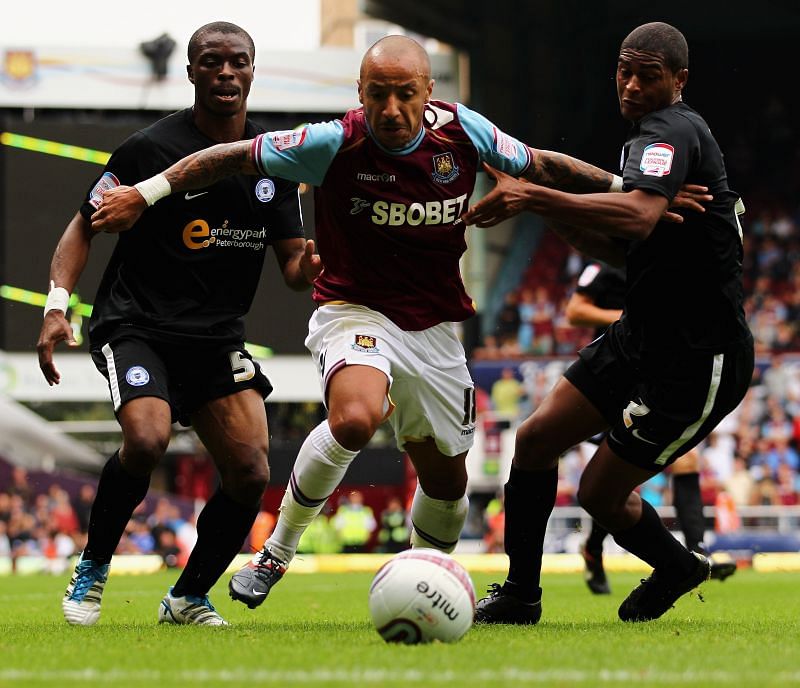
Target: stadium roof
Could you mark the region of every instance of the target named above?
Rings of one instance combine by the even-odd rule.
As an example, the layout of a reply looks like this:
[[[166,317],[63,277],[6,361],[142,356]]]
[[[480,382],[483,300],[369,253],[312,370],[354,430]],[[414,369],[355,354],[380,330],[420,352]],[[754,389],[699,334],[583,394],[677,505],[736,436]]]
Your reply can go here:
[[[103,457],[93,449],[67,435],[33,412],[7,396],[0,394],[0,455],[12,463],[26,468],[50,470],[57,466],[61,468],[68,467],[86,470],[95,470],[100,468],[104,461]]]

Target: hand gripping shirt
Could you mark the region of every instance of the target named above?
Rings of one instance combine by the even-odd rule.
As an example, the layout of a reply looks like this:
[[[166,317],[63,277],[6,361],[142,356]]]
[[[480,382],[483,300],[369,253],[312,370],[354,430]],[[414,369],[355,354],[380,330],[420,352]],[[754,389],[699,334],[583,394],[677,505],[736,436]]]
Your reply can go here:
[[[362,108],[351,110],[340,120],[305,126],[301,131],[269,132],[253,140],[254,159],[263,173],[314,184],[317,246],[325,268],[314,284],[313,299],[318,303],[347,302],[366,306],[383,314],[405,330],[423,330],[444,321],[462,321],[475,313],[462,281],[458,262],[466,248],[464,223],[457,220],[467,206],[482,161],[517,177],[530,165],[530,150],[477,113],[460,104],[433,101],[426,106],[422,130],[408,146],[400,150],[387,150],[371,134]]]
[[[742,264],[743,252],[741,228],[734,208],[739,195],[729,189],[721,151],[704,119],[686,104],[680,102],[649,114],[634,124],[623,150],[623,190],[639,189],[662,195],[671,201],[684,183],[706,185],[714,198],[704,213],[680,210],[685,222],[681,224],[660,220],[646,240],[630,242],[626,259],[627,290],[623,323],[635,346],[642,351],[721,351],[729,345],[750,337],[743,308]]]
[[[265,254],[271,242],[304,236],[296,183],[273,177],[236,175],[206,187],[172,195],[147,208],[131,230],[121,232],[98,289],[89,328],[91,346],[103,345],[119,327],[130,327],[161,341],[241,341],[245,337],[243,317],[251,306],[261,274]],[[189,154],[215,144],[195,127],[190,107],[170,115],[131,136],[114,151],[102,175],[93,184],[80,210],[89,221],[104,190],[123,184],[132,185],[155,174]],[[248,120],[244,135],[251,139],[265,130]]]

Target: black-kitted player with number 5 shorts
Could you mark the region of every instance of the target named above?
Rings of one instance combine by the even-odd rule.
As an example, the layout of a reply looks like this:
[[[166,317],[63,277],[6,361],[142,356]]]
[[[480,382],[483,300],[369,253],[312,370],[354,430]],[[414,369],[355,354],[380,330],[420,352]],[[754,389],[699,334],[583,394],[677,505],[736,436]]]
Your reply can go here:
[[[305,290],[321,268],[312,243],[304,240],[297,184],[266,175],[238,175],[176,196],[143,214],[133,230],[120,236],[98,291],[89,328],[92,359],[106,378],[123,435],[122,445],[104,467],[91,513],[87,543],[63,600],[64,617],[70,624],[89,625],[96,623],[111,558],[134,508],[146,497],[151,473],[167,449],[173,421],[192,426],[214,460],[221,477],[221,485],[197,518],[197,541],[182,574],[160,603],[159,620],[166,623],[226,625],[206,595],[240,550],[258,512],[268,477],[268,434],[264,400],[273,388],[244,346],[244,316],[251,306],[268,248],[271,244],[288,287]],[[175,113],[132,135],[116,150],[58,244],[51,266],[51,290],[38,346],[41,370],[51,385],[61,379],[51,356],[57,342],[75,343],[65,314],[69,294],[87,261],[92,233],[90,219],[106,190],[143,180],[188,154],[217,143],[255,137],[264,130],[246,118],[246,103],[253,77],[254,44],[242,28],[222,21],[200,27],[189,41],[187,73],[196,90],[194,106]]]
[[[582,474],[578,501],[621,545],[655,569],[623,602],[618,611],[622,621],[647,621],[660,617],[682,596],[709,578],[709,559],[686,549],[663,525],[654,509],[634,489],[698,444],[743,399],[753,372],[753,342],[743,311],[741,228],[734,209],[739,196],[729,189],[722,154],[704,119],[681,100],[688,75],[688,48],[684,36],[670,25],[658,22],[639,26],[623,40],[615,73],[621,113],[633,125],[623,152],[623,190],[627,193],[574,195],[548,189],[493,171],[498,185],[466,214],[465,220],[485,227],[524,209],[540,214],[582,252],[627,267],[623,316],[600,337],[579,352],[579,357],[531,416],[518,429],[510,476],[505,488],[506,527],[505,545],[510,561],[508,579],[477,604],[477,622],[535,624],[541,616],[540,576],[545,528],[555,502],[559,456],[573,445],[600,432],[608,432]],[[682,209],[683,223],[665,223],[659,219],[684,183],[706,187],[710,198],[704,212]]]

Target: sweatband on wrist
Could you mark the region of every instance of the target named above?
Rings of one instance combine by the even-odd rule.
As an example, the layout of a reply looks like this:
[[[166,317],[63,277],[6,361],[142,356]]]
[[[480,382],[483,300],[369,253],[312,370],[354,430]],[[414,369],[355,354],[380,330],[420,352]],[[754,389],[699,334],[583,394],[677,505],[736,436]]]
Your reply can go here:
[[[617,175],[613,175],[612,181],[608,191],[611,193],[621,193],[623,190],[623,178]]]
[[[59,310],[66,314],[69,305],[70,295],[66,289],[61,287],[55,287],[54,283],[52,280],[50,284],[50,289],[47,296],[44,311],[45,317],[50,310]]]
[[[142,181],[134,185],[145,200],[148,206],[151,206],[159,200],[171,194],[171,186],[169,182],[163,174],[158,174],[150,178]]]

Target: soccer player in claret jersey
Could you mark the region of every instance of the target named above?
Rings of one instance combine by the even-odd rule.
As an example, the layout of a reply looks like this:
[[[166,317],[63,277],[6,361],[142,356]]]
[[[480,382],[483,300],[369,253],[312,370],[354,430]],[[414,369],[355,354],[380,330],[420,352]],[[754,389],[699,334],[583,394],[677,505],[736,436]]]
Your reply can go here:
[[[63,614],[70,624],[91,625],[97,621],[111,558],[132,512],[146,495],[152,471],[168,447],[173,420],[192,425],[215,461],[222,485],[204,507],[197,521],[198,539],[185,568],[158,608],[160,622],[205,625],[225,625],[206,595],[241,548],[257,514],[269,474],[267,459],[268,435],[264,401],[272,387],[244,346],[244,316],[252,303],[268,247],[272,245],[286,283],[294,289],[306,289],[322,267],[304,238],[296,183],[255,171],[216,182],[197,185],[145,212],[130,232],[120,236],[99,288],[89,329],[92,358],[107,380],[124,440],[102,471],[88,529],[88,541],[63,599]],[[109,189],[139,181],[188,154],[219,142],[257,136],[263,130],[246,117],[246,103],[253,78],[254,44],[242,28],[222,21],[198,28],[188,44],[188,77],[195,90],[194,106],[175,113],[132,135],[115,151],[60,240],[51,264],[51,292],[38,345],[41,370],[51,385],[61,379],[52,359],[57,342],[75,343],[66,315],[68,296],[87,261],[92,237],[90,218]]]
[[[310,125],[299,131],[275,132],[247,141],[219,146],[189,157],[138,187],[109,191],[92,221],[96,231],[122,231],[151,203],[168,194],[203,185],[232,173],[270,173],[316,185],[316,235],[324,269],[315,282],[313,296],[319,307],[311,318],[307,345],[319,367],[329,417],[309,434],[297,457],[274,532],[251,563],[233,576],[229,588],[233,597],[252,607],[261,604],[294,555],[299,538],[340,482],[348,466],[387,417],[392,424],[398,446],[408,453],[420,479],[411,509],[412,545],[453,551],[467,515],[465,458],[475,431],[475,390],[454,324],[475,313],[460,276],[459,260],[466,247],[462,220],[480,163],[489,162],[505,171],[547,184],[559,181],[572,191],[606,191],[615,181],[613,175],[569,157],[527,147],[463,105],[433,100],[429,56],[419,44],[404,36],[389,36],[372,45],[363,58],[357,90],[362,107],[350,111],[340,120]]]
[[[623,317],[583,350],[534,413],[518,428],[511,474],[505,488],[506,523],[505,546],[511,562],[506,582],[490,586],[490,595],[478,602],[477,622],[535,624],[541,616],[540,576],[545,528],[555,502],[558,458],[568,448],[601,432],[608,432],[582,475],[578,496],[581,505],[613,534],[616,541],[655,569],[623,602],[618,611],[622,621],[648,621],[660,617],[681,597],[708,578],[711,567],[706,557],[689,551],[669,533],[650,504],[640,498],[634,489],[698,444],[743,399],[753,372],[753,340],[746,323],[743,306],[741,229],[735,210],[737,195],[729,189],[721,152],[704,119],[681,100],[688,75],[688,47],[682,34],[670,25],[658,22],[638,26],[622,43],[616,75],[621,112],[633,125],[623,153],[623,189],[628,193],[575,195],[548,189],[493,171],[497,186],[465,214],[465,220],[485,227],[526,209],[540,214],[579,250],[616,265],[626,264],[627,284]],[[711,197],[703,213],[685,209],[682,223],[666,225],[660,218],[684,182],[706,186]]]
[[[572,326],[595,328],[595,338],[603,335],[608,327],[621,318],[626,288],[626,274],[623,267],[617,267],[598,262],[590,262],[583,270],[566,307],[566,318]],[[705,527],[699,477],[700,456],[696,450],[692,450],[672,463],[670,468],[673,492],[673,503],[687,549],[707,554],[703,543]],[[609,532],[593,518],[590,531],[581,551],[585,564],[585,579],[588,587],[595,594],[610,594],[610,589],[603,561],[603,543]],[[732,561],[719,561],[711,559],[711,578],[724,580],[736,571],[736,564]],[[592,438],[592,442],[599,442],[599,438]]]

